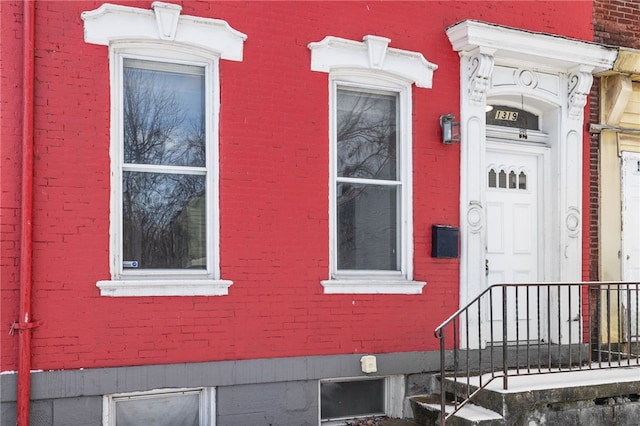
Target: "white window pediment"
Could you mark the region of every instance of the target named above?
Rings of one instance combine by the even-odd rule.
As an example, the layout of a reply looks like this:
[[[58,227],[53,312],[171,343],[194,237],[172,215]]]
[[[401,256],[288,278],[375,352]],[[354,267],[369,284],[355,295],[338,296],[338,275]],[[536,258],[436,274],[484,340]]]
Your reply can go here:
[[[437,65],[428,62],[421,53],[387,47],[391,39],[370,35],[366,35],[361,42],[330,36],[325,37],[322,41],[310,43],[308,46],[312,53],[311,70],[329,73],[340,68],[367,69],[380,71],[401,78],[418,87],[431,88],[432,84],[433,72],[437,69]]]
[[[227,60],[242,61],[243,49],[243,44],[248,36],[234,29],[224,20],[197,17],[186,15],[180,15],[181,6],[162,2],[154,2],[151,10],[137,8],[106,3],[92,11],[83,12],[81,16],[84,21],[84,34],[85,42],[102,45],[109,45],[111,41],[124,40],[167,40],[188,45],[198,46]]]

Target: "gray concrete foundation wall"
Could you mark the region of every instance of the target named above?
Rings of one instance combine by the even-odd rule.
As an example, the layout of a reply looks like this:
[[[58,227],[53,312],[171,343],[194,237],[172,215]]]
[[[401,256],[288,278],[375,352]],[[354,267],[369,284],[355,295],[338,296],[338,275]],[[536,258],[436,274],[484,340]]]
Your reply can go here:
[[[217,426],[286,425],[296,426],[317,424],[319,410],[318,381],[322,379],[365,377],[360,368],[361,354],[341,355],[177,364],[38,372],[31,373],[31,426],[97,426],[102,424],[102,395],[170,388],[216,387],[216,422]],[[378,371],[374,376],[404,375],[413,379],[407,380],[407,394],[416,393],[421,374],[439,370],[439,352],[402,352],[376,355]],[[0,424],[10,426],[16,425],[16,373],[0,374]]]

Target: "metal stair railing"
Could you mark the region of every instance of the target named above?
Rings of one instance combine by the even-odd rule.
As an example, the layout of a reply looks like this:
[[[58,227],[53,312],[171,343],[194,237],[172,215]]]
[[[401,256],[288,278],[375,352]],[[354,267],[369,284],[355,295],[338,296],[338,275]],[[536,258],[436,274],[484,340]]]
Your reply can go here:
[[[448,420],[494,380],[501,379],[503,389],[508,389],[509,377],[517,376],[633,366],[640,366],[640,282],[556,282],[552,283],[506,283],[492,285],[436,328],[434,333],[440,344],[440,399],[441,407],[440,424],[444,426]],[[452,407],[446,412],[447,405]]]

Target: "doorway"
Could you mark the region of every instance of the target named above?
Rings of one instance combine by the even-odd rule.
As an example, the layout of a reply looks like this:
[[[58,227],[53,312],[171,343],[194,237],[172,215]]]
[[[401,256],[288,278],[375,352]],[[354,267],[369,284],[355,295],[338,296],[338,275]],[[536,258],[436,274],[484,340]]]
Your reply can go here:
[[[488,141],[486,159],[486,250],[485,271],[488,285],[500,283],[532,283],[544,280],[543,244],[542,239],[545,227],[544,200],[544,169],[546,148],[522,145],[511,141],[503,142],[494,142]],[[537,341],[543,337],[537,327],[540,312],[546,312],[546,308],[540,305],[545,301],[537,296],[537,292],[524,288],[510,289],[505,319],[503,316],[500,298],[495,299],[492,309],[494,313],[493,330],[494,341],[503,340],[503,321],[508,321],[506,343],[520,341]]]
[[[622,151],[622,248],[621,253],[622,281],[640,282],[640,153]],[[638,310],[639,296],[637,286],[630,286],[629,291],[623,293],[630,314],[631,328],[631,340],[640,341]]]

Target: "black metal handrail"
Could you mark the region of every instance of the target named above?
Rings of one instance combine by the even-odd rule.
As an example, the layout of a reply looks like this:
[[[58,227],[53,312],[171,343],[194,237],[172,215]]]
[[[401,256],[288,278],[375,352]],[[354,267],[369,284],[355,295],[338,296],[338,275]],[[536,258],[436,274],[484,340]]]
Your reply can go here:
[[[442,425],[495,379],[502,378],[504,390],[508,388],[508,377],[516,376],[640,365],[640,282],[556,282],[552,283],[508,283],[492,285],[436,328],[434,334],[440,342],[440,387],[441,407],[440,424]],[[452,408],[446,413],[448,399]],[[447,385],[445,378],[451,379]],[[475,375],[477,381],[471,382]]]

